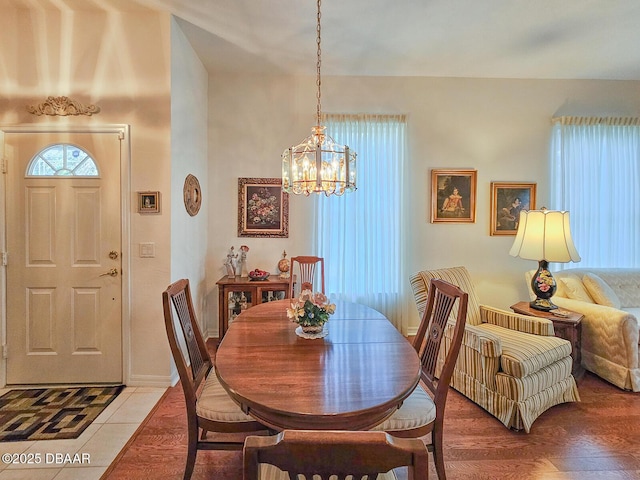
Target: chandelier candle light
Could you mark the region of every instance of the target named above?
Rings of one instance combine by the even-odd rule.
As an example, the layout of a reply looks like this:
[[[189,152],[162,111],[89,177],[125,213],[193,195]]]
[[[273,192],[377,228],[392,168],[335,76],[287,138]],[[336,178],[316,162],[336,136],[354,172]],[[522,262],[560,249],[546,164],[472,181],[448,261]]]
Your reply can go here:
[[[573,243],[570,229],[569,212],[565,211],[550,211],[543,207],[541,210],[521,211],[515,240],[510,251],[510,256],[539,261],[539,266],[532,279],[531,286],[537,298],[529,304],[534,310],[549,311],[559,308],[549,300],[556,293],[557,285],[549,269],[549,261],[565,263],[570,261],[577,262],[581,259]]]
[[[282,155],[282,189],[288,193],[310,195],[310,193],[324,193],[327,197],[333,194],[340,195],[356,190],[356,154],[349,147],[338,144],[330,136],[325,133],[326,127],[321,125],[321,14],[320,10],[321,0],[317,0],[317,81],[317,124],[312,129],[312,134],[301,143],[285,150]]]

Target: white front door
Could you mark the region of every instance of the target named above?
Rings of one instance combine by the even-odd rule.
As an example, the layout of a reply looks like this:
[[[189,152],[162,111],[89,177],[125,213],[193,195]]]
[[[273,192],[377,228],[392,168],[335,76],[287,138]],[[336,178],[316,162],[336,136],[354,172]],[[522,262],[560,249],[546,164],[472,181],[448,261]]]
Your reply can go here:
[[[116,133],[5,133],[5,155],[7,162],[6,228],[8,260],[6,269],[7,283],[7,384],[122,383],[122,319],[120,169],[121,141]],[[37,164],[31,173],[29,169],[34,160]],[[95,169],[87,167],[93,161]]]

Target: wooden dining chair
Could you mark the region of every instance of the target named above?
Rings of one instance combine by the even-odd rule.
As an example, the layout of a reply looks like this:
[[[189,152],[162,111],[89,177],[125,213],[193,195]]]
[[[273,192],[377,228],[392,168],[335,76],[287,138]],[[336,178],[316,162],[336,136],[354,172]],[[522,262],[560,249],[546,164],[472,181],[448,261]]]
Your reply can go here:
[[[344,480],[349,476],[354,480],[360,480],[366,477],[369,480],[391,480],[397,478],[391,470],[401,467],[408,467],[408,480],[428,480],[428,452],[423,442],[418,439],[395,438],[383,432],[361,431],[332,431],[286,430],[277,435],[270,437],[247,436],[243,452],[244,480],[299,480],[298,475],[304,475],[305,480],[312,480],[316,474],[323,480],[328,480],[333,474],[339,480]]]
[[[294,299],[295,295],[294,288],[296,283],[299,283],[300,287],[299,292],[308,289],[315,292],[319,291],[325,294],[324,265],[324,258],[315,256],[297,256],[295,257],[291,257],[290,282],[290,297]],[[316,269],[319,264],[320,268],[320,289],[317,288],[317,285],[314,286],[314,282],[316,278]],[[294,267],[296,263],[298,264],[299,278],[295,277],[294,272],[296,271]]]
[[[446,480],[443,452],[443,424],[446,400],[449,390],[449,385],[462,341],[466,319],[468,295],[456,286],[439,279],[431,279],[426,308],[422,318],[413,344],[421,360],[421,383],[392,416],[372,430],[382,430],[394,436],[408,438],[419,438],[431,433],[431,442],[427,448],[433,453],[434,461],[439,480]],[[445,351],[444,362],[440,368],[437,364],[443,338]],[[458,302],[454,323],[448,327],[448,323],[456,302]],[[427,394],[422,384],[428,389],[431,395]]]
[[[245,434],[235,441],[227,440],[207,440],[207,432],[230,433],[238,433],[242,432],[255,433],[267,430],[267,428],[242,412],[240,408],[228,395],[217,379],[211,358],[208,352],[195,316],[188,279],[182,279],[170,285],[162,294],[165,324],[171,351],[178,371],[186,402],[188,433],[188,450],[185,470],[183,480],[189,480],[194,468],[197,450],[239,450],[243,448]],[[186,345],[186,358],[180,346],[181,341]],[[180,326],[178,330],[173,313],[174,309]]]

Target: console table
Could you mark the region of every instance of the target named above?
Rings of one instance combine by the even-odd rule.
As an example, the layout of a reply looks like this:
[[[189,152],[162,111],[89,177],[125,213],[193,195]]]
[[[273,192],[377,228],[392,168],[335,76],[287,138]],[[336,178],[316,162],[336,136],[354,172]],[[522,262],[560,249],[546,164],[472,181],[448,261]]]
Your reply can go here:
[[[289,298],[289,279],[275,276],[269,278],[265,280],[251,280],[250,278],[237,276],[233,277],[224,276],[216,283],[219,291],[219,322],[218,341],[221,341],[229,326],[235,317],[251,306],[275,300],[280,300]]]
[[[555,336],[570,341],[572,348],[572,355],[573,362],[572,373],[577,382],[584,374],[584,369],[581,365],[581,322],[584,316],[580,313],[564,309],[557,309],[566,313],[566,317],[555,316],[551,311],[542,311],[531,308],[529,302],[523,301],[515,304],[510,307],[514,312],[519,314],[545,318],[553,322],[554,328]]]

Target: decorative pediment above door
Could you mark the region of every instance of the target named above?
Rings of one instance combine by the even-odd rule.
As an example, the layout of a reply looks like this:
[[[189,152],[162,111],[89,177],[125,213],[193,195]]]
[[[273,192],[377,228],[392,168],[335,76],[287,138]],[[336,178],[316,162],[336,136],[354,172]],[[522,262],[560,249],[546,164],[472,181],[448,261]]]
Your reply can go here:
[[[53,97],[55,96],[48,96],[45,102],[35,105],[27,106],[26,108],[29,113],[39,116],[44,115],[54,116],[85,115],[89,116],[100,112],[100,107],[92,104],[87,106],[75,100],[73,100],[65,96]]]

